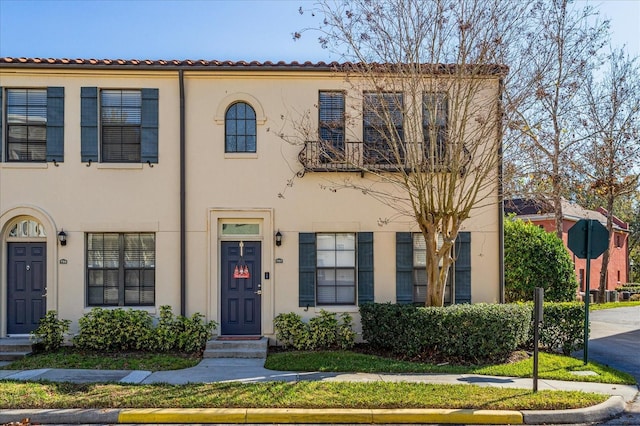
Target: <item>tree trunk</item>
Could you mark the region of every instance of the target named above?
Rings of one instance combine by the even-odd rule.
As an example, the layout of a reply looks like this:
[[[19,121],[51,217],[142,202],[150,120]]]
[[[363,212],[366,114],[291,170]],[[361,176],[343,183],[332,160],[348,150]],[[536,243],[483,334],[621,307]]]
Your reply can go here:
[[[608,265],[610,257],[610,251],[611,243],[614,237],[613,222],[612,218],[613,212],[614,197],[610,194],[607,199],[607,216],[606,214],[607,222],[606,226],[609,236],[609,244],[603,255],[600,276],[598,298],[598,303],[605,303],[605,292],[607,287],[608,275]]]

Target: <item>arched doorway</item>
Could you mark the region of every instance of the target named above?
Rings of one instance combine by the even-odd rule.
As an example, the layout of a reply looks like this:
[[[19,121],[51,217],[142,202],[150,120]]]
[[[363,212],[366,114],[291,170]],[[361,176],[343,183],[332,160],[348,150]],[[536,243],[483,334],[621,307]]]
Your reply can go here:
[[[46,315],[47,264],[46,233],[45,228],[36,218],[23,216],[15,219],[9,224],[6,242],[7,246],[7,267],[6,271],[7,287],[7,334],[12,335],[27,334],[37,328],[40,319]]]

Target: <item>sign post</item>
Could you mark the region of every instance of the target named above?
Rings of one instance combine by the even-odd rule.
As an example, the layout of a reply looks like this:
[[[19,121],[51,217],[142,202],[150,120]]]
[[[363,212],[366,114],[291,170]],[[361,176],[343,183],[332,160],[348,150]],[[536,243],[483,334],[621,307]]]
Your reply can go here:
[[[534,347],[533,374],[533,392],[538,392],[538,360],[539,352],[538,348],[539,344],[539,330],[540,324],[543,320],[543,312],[544,292],[543,288],[536,287],[534,290]]]
[[[583,361],[586,366],[588,362],[589,313],[590,293],[590,261],[600,256],[609,247],[609,234],[607,230],[599,221],[590,219],[580,219],[568,232],[568,237],[567,244],[570,250],[579,258],[586,259],[585,307],[584,342],[584,348]]]

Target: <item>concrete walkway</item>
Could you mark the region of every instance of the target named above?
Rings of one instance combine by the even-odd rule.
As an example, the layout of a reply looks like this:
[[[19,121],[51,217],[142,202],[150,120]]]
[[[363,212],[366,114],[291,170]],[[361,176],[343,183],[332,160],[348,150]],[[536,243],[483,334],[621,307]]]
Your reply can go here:
[[[605,420],[622,413],[626,403],[633,401],[639,391],[636,386],[550,380],[538,380],[538,390],[577,390],[604,394],[610,396],[608,401],[598,406],[579,410],[543,411],[447,410],[305,410],[281,409],[202,409],[142,410],[125,409],[103,410],[0,410],[0,423],[7,423],[28,417],[33,422],[46,424],[57,423],[85,424],[98,423],[284,423],[424,423],[498,424],[580,424]],[[187,383],[236,382],[250,383],[270,381],[294,382],[299,381],[346,381],[369,382],[375,381],[450,384],[472,384],[481,386],[532,389],[533,383],[531,379],[474,375],[436,374],[409,374],[327,373],[314,372],[304,373],[268,370],[264,368],[264,359],[204,359],[196,366],[184,370],[154,372],[121,370],[45,369],[17,371],[13,370],[0,370],[0,380],[46,381],[83,383],[108,382],[135,384],[165,383],[178,385]]]

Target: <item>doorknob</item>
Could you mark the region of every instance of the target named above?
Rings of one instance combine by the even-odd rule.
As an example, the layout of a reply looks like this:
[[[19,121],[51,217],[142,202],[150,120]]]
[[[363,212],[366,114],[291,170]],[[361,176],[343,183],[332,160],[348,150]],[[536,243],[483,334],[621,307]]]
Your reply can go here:
[[[262,291],[260,290],[258,290],[254,292],[255,294],[260,295],[262,294]]]
[[[29,271],[30,271],[30,265],[26,265],[26,270]]]
[[[47,297],[47,287],[45,287],[45,293],[41,295],[43,296],[40,297]]]

